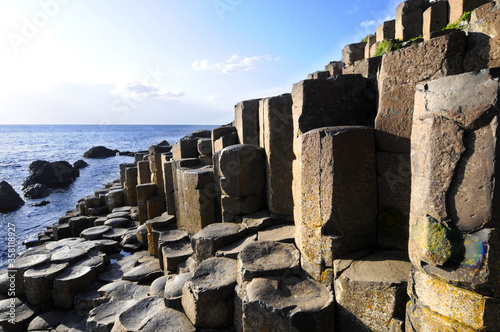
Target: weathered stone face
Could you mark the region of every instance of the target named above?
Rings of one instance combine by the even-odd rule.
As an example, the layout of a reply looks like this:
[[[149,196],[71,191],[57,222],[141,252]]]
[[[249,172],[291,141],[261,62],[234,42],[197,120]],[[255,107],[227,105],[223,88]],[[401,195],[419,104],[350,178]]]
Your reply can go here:
[[[350,44],[345,46],[342,52],[342,59],[343,63],[347,66],[353,65],[355,61],[358,61],[364,59],[364,51],[366,44],[366,42],[359,42],[361,43]]]
[[[259,145],[259,99],[254,99],[240,102],[235,105],[235,118],[233,124],[237,131],[238,136],[240,144],[250,144]]]
[[[371,57],[372,56],[371,52],[371,48],[376,42],[376,35],[372,35],[368,37],[367,44],[365,45],[364,54],[364,58],[366,59]]]
[[[497,0],[486,4],[478,8],[472,12],[470,24],[468,30],[468,39],[467,52],[464,61],[464,70],[469,71],[478,70],[486,68],[491,68],[500,66],[500,5]]]
[[[414,128],[412,135],[412,185],[409,252],[415,266],[460,286],[487,294],[492,292],[498,295],[499,289],[497,281],[499,277],[497,255],[498,247],[496,229],[500,221],[497,209],[499,196],[496,180],[499,171],[497,139],[498,135],[498,112],[499,70],[484,70],[440,79],[418,86],[415,101]],[[429,264],[422,267],[421,261]]]
[[[173,159],[177,160],[181,159],[190,158],[197,158],[199,154],[197,147],[198,138],[183,138],[177,142],[172,145]]]
[[[407,0],[399,4],[396,10],[395,29],[395,37],[404,41],[417,37],[422,34],[422,29],[423,19],[422,15],[429,5],[430,5],[428,0]]]
[[[329,127],[311,131],[301,136],[302,148],[301,157],[300,192],[296,204],[300,204],[300,214],[295,215],[297,228],[296,235],[296,242],[303,256],[303,268],[317,279],[322,272],[323,267],[332,267],[333,260],[353,251],[376,244],[376,191],[375,148],[373,130],[365,127]],[[304,265],[308,259],[310,264]]]
[[[448,0],[449,4],[449,22],[454,23],[458,21],[464,12],[472,11],[474,9],[490,1],[491,0]]]
[[[290,94],[285,94],[280,96],[263,99],[260,102],[260,145],[265,149],[266,159],[266,190],[267,205],[270,213],[284,217],[284,218],[293,219],[292,170],[292,163],[294,158],[293,149],[292,99]]]
[[[151,174],[150,165],[149,161],[141,161],[137,163],[138,173],[138,181],[137,179],[138,184],[144,184],[151,183]]]
[[[395,20],[389,20],[391,21],[386,21],[381,24],[381,25],[377,27],[376,32],[376,42],[382,42],[380,41],[395,39]]]
[[[368,252],[362,253],[357,253],[349,257],[335,261],[335,298],[338,304],[337,308],[336,325],[342,331],[362,331],[366,330],[377,331],[389,331],[389,327],[397,321],[404,321],[405,309],[408,298],[406,292],[407,281],[411,266],[407,253],[403,251],[380,251],[373,253]]]
[[[440,30],[447,25],[448,21],[448,1],[439,1],[433,3],[428,9],[424,11],[423,16],[423,22],[422,35],[425,36],[429,35],[432,32]]]
[[[382,62],[379,84],[379,105],[377,117],[375,121],[375,129],[403,138],[410,138],[411,134],[415,89],[418,83],[449,75],[463,73],[462,65],[466,42],[466,35],[460,32],[432,39],[415,46],[396,51],[385,55]],[[382,150],[389,151],[390,147],[378,146]]]

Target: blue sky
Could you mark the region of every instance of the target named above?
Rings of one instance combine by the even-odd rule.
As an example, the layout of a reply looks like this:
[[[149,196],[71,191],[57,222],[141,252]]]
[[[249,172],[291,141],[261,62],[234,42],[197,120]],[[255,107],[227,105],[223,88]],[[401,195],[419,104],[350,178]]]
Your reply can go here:
[[[340,0],[318,1],[278,0],[80,0],[0,0],[0,57],[0,124],[223,124],[233,120],[234,105],[241,100],[265,97],[290,92],[293,84],[306,78],[308,74],[322,69],[330,61],[341,60],[341,51],[344,45],[357,42],[384,21],[393,18],[398,0]]]

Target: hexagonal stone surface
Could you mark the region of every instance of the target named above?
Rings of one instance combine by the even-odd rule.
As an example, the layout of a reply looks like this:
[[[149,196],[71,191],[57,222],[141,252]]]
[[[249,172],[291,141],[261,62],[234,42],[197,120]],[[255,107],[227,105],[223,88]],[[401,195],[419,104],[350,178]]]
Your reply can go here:
[[[294,243],[295,239],[295,226],[291,225],[275,225],[262,230],[258,232],[258,241],[274,241],[279,242]]]
[[[92,268],[88,266],[74,266],[66,269],[54,279],[52,294],[53,301],[55,306],[61,308],[71,308],[74,304],[74,299],[76,294],[91,284],[96,280],[96,271]]]
[[[243,224],[229,223],[217,223],[209,225],[194,235],[191,240],[193,249],[195,251],[198,263],[200,263],[207,258],[214,257],[217,250],[226,245],[236,241],[246,235],[246,228]]]
[[[26,326],[31,319],[37,314],[38,308],[30,304],[28,304],[21,299],[22,298],[9,298],[4,300],[0,300],[0,330],[9,331],[25,331],[24,326]],[[8,321],[14,319],[14,325]]]
[[[52,301],[51,294],[53,286],[53,282],[56,276],[62,271],[70,265],[67,263],[58,264],[52,263],[46,263],[46,264],[27,270],[24,275],[25,292],[28,302],[35,305]]]
[[[60,323],[66,312],[62,311],[50,311],[41,314],[33,319],[28,326],[27,332],[47,331],[55,330]]]
[[[183,274],[167,276],[167,279],[165,283],[164,292],[164,297],[166,306],[178,310],[182,310],[182,303],[181,305],[182,294],[185,283],[193,277],[194,273],[190,272],[191,273],[183,273]]]
[[[123,280],[133,281],[137,282],[141,282],[152,281],[159,277],[163,275],[163,272],[160,267],[158,260],[153,258],[146,262],[138,266],[137,266],[130,270],[125,272],[122,277]]]
[[[194,252],[191,246],[191,242],[187,241],[183,242],[175,243],[163,246],[162,250],[163,266],[164,270],[175,271],[177,270],[177,265],[182,262],[186,261]]]
[[[105,303],[93,309],[89,312],[89,316],[86,323],[86,327],[88,332],[110,331],[113,327],[117,316],[118,316],[133,305],[137,303],[137,301],[131,300],[125,301],[113,301]]]
[[[17,258],[14,263],[9,266],[9,273],[14,273],[16,277],[15,280],[16,291],[16,295],[25,295],[24,282],[24,274],[28,269],[36,267],[44,264],[49,262],[51,256],[47,254],[34,254],[36,255],[31,255]]]
[[[102,238],[103,234],[104,234],[110,230],[112,228],[109,226],[96,226],[87,229],[83,231],[80,235],[81,237],[86,239],[89,240],[93,240]]]
[[[65,263],[63,262],[73,263],[84,258],[88,257],[87,251],[77,248],[71,248],[67,247],[59,250],[55,250],[51,257],[51,261],[54,263]]]
[[[117,228],[129,226],[130,220],[131,219],[118,217],[119,218],[114,218],[106,220],[104,224],[105,226],[109,226],[113,228]]]
[[[166,309],[163,299],[159,297],[146,297],[133,305],[119,315],[117,317],[112,331],[138,331],[155,315]]]

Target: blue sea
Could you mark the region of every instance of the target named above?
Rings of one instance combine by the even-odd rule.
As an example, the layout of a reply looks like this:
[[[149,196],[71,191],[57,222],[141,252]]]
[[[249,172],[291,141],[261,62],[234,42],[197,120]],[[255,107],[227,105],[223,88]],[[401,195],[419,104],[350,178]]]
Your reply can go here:
[[[204,129],[211,129],[216,126],[190,125],[0,125],[0,181],[4,180],[11,184],[26,202],[22,208],[8,214],[0,214],[1,229],[0,238],[0,268],[7,267],[8,223],[15,224],[16,245],[17,254],[24,251],[23,241],[36,236],[59,219],[67,210],[75,209],[78,199],[93,194],[94,190],[103,188],[106,183],[119,178],[119,164],[133,162],[134,157],[120,156],[103,159],[85,159],[82,154],[92,147],[101,145],[121,151],[136,151],[147,150],[149,146],[166,140],[171,144],[194,131]],[[53,190],[50,196],[42,199],[31,200],[23,198],[20,186],[29,175],[28,167],[31,162],[37,160],[57,161],[64,160],[72,164],[79,159],[85,160],[89,166],[80,170],[80,176],[69,188]],[[32,205],[44,200],[49,200],[50,204],[38,208]]]

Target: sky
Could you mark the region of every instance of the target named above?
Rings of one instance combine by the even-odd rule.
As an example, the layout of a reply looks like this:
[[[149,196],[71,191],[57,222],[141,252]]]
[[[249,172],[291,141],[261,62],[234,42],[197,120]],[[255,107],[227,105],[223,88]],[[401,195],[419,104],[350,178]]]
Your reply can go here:
[[[0,124],[226,124],[234,119],[234,105],[239,101],[273,96],[291,92],[293,84],[307,78],[308,74],[320,70],[330,61],[341,61],[341,49],[348,44],[358,42],[383,22],[394,18],[397,0],[332,0],[326,1],[270,0],[0,0]]]

